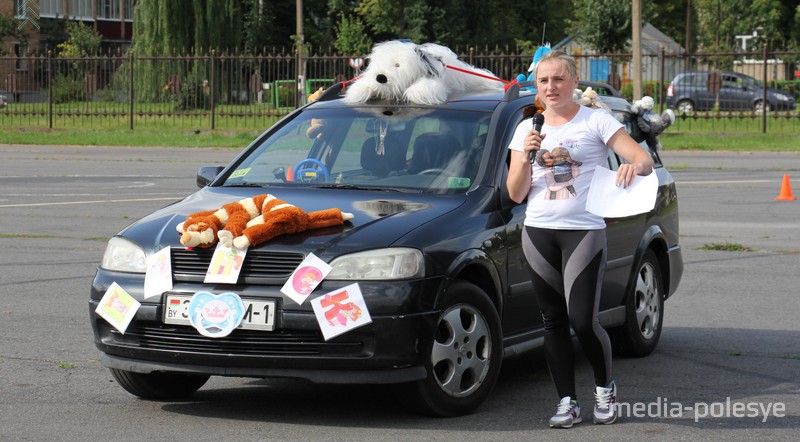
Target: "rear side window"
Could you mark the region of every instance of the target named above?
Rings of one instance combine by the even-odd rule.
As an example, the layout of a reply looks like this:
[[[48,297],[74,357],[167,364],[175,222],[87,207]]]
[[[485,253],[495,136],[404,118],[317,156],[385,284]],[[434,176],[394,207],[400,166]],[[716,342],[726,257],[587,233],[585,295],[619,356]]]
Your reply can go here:
[[[685,87],[692,87],[690,86],[699,87],[706,87],[708,80],[708,74],[704,73],[699,73],[695,74],[685,75],[678,79],[677,85]]]

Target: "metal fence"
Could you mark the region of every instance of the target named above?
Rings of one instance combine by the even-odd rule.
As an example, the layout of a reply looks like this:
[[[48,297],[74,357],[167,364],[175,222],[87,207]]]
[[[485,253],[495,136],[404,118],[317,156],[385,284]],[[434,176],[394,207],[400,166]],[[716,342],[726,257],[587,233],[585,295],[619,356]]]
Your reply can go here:
[[[94,128],[165,129],[263,129],[304,102],[307,95],[318,89],[356,76],[363,65],[362,59],[320,52],[300,58],[288,50],[262,55],[237,55],[211,53],[175,54],[171,56],[143,56],[130,53],[77,58],[47,56],[0,56],[0,128]],[[795,79],[795,60],[800,59],[800,53],[784,52],[692,54],[668,54],[663,52],[642,55],[643,94],[655,97],[658,113],[668,106],[675,108],[678,118],[672,131],[757,132],[800,133],[800,114],[787,97],[797,97],[800,92],[800,80]],[[575,53],[582,79],[608,82],[620,89],[625,97],[632,100],[631,54],[591,54]],[[490,70],[499,78],[507,81],[526,74],[532,55],[505,48],[470,48],[456,51],[461,59],[473,65]],[[691,71],[712,71],[685,81],[669,85],[677,75]]]

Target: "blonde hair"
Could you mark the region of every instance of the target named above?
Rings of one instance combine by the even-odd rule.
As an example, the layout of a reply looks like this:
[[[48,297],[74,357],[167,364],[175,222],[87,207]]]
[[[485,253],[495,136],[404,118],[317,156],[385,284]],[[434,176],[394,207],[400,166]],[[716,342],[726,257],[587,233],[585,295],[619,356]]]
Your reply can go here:
[[[538,78],[538,69],[541,64],[546,61],[555,61],[561,64],[563,68],[565,68],[573,78],[577,78],[577,63],[574,57],[560,50],[551,50],[544,55],[536,64],[534,68],[534,79]]]

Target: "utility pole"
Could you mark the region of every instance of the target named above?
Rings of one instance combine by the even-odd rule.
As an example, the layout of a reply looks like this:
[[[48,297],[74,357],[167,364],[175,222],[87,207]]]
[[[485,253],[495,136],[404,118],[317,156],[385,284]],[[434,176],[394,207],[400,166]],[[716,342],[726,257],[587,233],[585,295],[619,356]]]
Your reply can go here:
[[[632,0],[632,36],[633,92],[633,99],[638,100],[642,98],[642,81],[641,77],[642,73],[641,34],[642,19],[641,8],[641,0]]]
[[[687,0],[686,25],[685,50],[686,48],[685,66],[685,70],[690,70],[690,56],[692,48],[691,41],[691,28],[692,24],[691,19],[691,13],[692,9],[691,4],[691,0]]]

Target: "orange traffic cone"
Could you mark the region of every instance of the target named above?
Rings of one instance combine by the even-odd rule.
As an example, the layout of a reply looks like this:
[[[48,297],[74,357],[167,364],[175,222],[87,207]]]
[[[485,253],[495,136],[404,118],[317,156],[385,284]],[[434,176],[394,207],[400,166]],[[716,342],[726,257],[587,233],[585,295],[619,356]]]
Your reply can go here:
[[[777,201],[790,201],[798,199],[793,196],[792,192],[789,178],[788,174],[784,174],[782,184],[779,196],[774,199]]]

